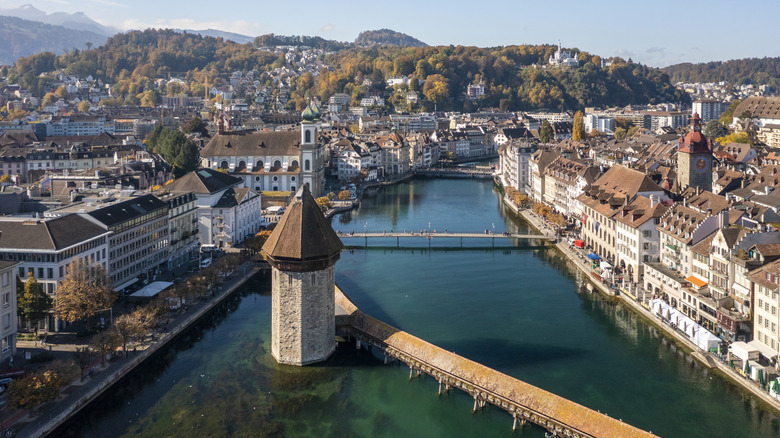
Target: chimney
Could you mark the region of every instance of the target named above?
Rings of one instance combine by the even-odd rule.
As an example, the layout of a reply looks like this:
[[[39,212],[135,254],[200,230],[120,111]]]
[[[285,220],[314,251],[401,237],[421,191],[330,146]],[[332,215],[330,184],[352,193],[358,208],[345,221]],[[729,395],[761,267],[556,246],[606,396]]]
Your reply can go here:
[[[649,198],[650,200],[650,208],[653,208],[657,203],[657,201],[656,196],[651,194]]]
[[[700,195],[700,187],[698,186],[696,186],[696,192],[695,192],[697,196]]]
[[[718,229],[722,229],[728,226],[728,210],[724,210],[718,213]]]
[[[765,194],[768,195],[772,190],[772,189],[769,185],[765,186]]]

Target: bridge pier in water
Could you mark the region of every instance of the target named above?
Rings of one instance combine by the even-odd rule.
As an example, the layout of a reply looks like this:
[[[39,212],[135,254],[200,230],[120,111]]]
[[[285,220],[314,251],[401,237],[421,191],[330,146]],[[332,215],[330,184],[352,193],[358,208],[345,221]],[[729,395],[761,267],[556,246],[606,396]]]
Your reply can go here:
[[[409,365],[409,380],[428,374],[438,381],[437,398],[453,386],[474,397],[473,413],[485,409],[489,403],[504,410],[513,418],[512,430],[516,431],[518,424],[521,428],[530,422],[547,430],[547,436],[575,438],[613,436],[642,438],[656,436],[622,422],[469,360],[417,338],[364,314],[337,288],[336,302],[342,311],[337,316],[338,333],[349,341],[355,339],[356,348],[366,347],[369,352],[374,346],[383,353],[384,364],[393,361]]]

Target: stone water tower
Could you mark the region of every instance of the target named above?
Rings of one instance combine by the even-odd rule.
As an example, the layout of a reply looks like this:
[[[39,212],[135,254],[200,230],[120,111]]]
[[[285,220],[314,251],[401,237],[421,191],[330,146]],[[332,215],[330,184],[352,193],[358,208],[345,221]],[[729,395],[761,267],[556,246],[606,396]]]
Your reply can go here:
[[[298,192],[262,249],[272,267],[272,354],[279,363],[301,366],[326,360],[335,351],[335,265],[343,245],[311,195],[308,184]]]

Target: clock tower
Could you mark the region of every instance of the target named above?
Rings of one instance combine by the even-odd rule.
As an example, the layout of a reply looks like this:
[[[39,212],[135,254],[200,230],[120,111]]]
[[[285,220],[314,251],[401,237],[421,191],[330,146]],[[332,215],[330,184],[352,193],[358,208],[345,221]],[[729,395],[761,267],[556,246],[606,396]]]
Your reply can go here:
[[[697,187],[703,190],[712,191],[712,175],[713,157],[711,143],[701,131],[701,119],[696,112],[691,118],[691,123],[690,130],[686,136],[680,138],[677,152],[677,171],[680,189],[683,190],[688,187]]]

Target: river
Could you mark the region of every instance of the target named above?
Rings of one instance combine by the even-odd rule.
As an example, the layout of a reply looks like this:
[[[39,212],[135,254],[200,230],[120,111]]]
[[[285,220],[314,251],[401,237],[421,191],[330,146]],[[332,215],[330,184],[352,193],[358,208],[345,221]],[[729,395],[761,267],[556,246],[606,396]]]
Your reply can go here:
[[[388,239],[372,249],[345,250],[337,266],[337,283],[362,310],[421,338],[520,379],[664,437],[780,437],[780,417],[724,379],[697,364],[649,324],[615,300],[584,292],[577,273],[557,250],[532,242],[513,247],[513,242],[496,239],[494,249],[489,240],[461,241],[401,241],[403,248],[396,248],[396,239]],[[408,367],[384,365],[369,352],[343,343],[332,358],[321,366],[299,368],[276,365],[270,354],[270,284],[268,278],[258,278],[207,319],[57,431],[56,436],[286,436],[297,437],[402,436],[510,436],[512,417],[493,406],[471,415],[473,399],[456,390],[437,398],[438,385],[432,378],[409,379]],[[344,231],[421,230],[527,232],[529,226],[504,208],[489,181],[430,179],[389,187],[366,195],[360,209],[333,219],[333,228]],[[528,426],[516,436],[543,437],[543,429]]]

